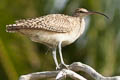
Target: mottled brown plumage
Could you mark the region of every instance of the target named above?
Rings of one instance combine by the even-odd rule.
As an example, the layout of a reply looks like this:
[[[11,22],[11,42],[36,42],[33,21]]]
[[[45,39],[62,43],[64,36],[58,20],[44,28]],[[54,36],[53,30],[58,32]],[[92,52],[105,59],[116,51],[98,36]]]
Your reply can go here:
[[[40,29],[49,31],[58,32],[64,32],[62,33],[67,32],[69,32],[73,29],[75,25],[73,24],[74,22],[72,21],[74,21],[76,17],[69,16],[62,14],[49,14],[51,15],[43,16],[38,18],[28,19],[24,20],[26,19],[16,21],[16,23],[11,25],[6,25],[10,27],[7,28],[8,31],[12,31],[13,29],[13,31],[23,29]],[[68,26],[69,24],[69,28]]]

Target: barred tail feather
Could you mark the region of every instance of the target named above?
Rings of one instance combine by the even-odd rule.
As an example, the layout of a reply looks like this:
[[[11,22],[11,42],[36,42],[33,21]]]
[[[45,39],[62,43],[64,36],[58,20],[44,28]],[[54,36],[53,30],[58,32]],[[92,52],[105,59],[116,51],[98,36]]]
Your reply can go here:
[[[6,25],[6,32],[14,32],[20,29],[19,26],[18,26],[15,24],[9,24],[11,25]]]

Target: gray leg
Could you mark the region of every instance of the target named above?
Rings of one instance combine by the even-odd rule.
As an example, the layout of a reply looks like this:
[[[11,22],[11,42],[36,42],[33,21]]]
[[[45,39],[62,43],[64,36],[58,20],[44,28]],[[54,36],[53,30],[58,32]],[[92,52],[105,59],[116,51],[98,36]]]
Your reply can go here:
[[[59,69],[58,60],[57,62],[56,53],[56,48],[54,48],[53,50],[52,48],[52,53],[54,61],[56,65],[56,69]]]
[[[62,50],[61,46],[62,42],[59,42],[59,45],[58,45],[60,57],[61,63],[62,64],[64,65],[65,64],[63,60],[62,54]]]
[[[62,54],[62,50],[61,46],[62,42],[59,42],[58,48],[59,48],[60,59],[61,61],[60,67],[61,69],[64,68],[70,69],[67,67],[69,66],[65,64],[63,60]]]

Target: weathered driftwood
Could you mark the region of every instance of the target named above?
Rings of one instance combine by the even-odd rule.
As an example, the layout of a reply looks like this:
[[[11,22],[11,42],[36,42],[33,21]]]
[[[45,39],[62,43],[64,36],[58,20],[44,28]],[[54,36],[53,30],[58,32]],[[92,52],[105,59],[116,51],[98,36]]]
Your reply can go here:
[[[85,72],[90,75],[90,76],[96,80],[120,80],[120,76],[109,77],[105,77],[100,74],[97,72],[91,67],[85,64],[79,62],[75,62],[73,63],[70,65],[69,65],[68,69],[63,69],[55,71],[48,71],[40,72],[32,73],[25,75],[20,76],[19,80],[35,80],[40,79],[51,78],[55,78],[57,80],[61,80],[66,77],[66,76],[71,78],[75,80],[88,80],[75,72],[81,71]]]

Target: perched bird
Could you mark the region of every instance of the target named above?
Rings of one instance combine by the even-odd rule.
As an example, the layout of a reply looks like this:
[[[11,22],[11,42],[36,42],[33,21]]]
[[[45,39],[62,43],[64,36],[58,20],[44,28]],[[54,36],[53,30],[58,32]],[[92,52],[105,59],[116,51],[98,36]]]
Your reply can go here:
[[[89,11],[83,8],[79,8],[77,9],[76,9],[72,16],[61,14],[51,14],[44,16],[36,18],[28,19],[19,20],[14,23],[16,24],[11,24],[6,26],[7,33],[8,32],[18,32],[23,34],[29,37],[32,41],[44,44],[45,45],[52,49],[52,53],[54,61],[55,61],[56,67],[58,69],[60,69],[60,67],[57,60],[56,55],[56,50],[58,46],[60,56],[61,64],[67,67],[63,60],[61,47],[63,47],[72,43],[78,39],[83,33],[85,29],[85,22],[84,20],[85,16],[92,14],[99,14],[104,16],[108,18],[105,14],[98,12]]]

